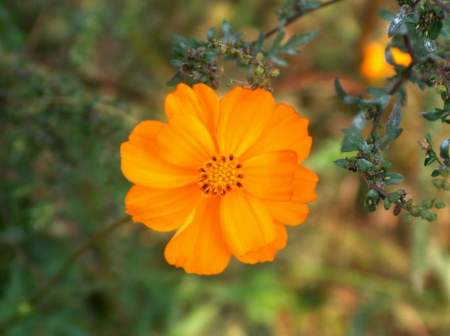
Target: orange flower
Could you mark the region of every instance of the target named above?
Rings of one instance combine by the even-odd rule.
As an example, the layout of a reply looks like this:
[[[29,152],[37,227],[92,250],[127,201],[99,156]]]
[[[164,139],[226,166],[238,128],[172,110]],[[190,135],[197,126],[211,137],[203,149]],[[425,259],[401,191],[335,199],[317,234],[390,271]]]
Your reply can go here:
[[[385,50],[386,44],[379,41],[372,41],[365,46],[363,52],[363,60],[360,68],[362,75],[370,81],[375,82],[395,75],[394,67],[385,61]],[[391,48],[391,54],[395,64],[406,67],[410,64],[412,60],[409,54],[397,48]]]
[[[315,187],[319,177],[301,164],[309,154],[312,141],[307,132],[308,120],[299,116],[292,107],[284,104],[276,104],[271,93],[262,89],[253,90],[237,87],[233,89],[220,99],[211,88],[203,84],[198,84],[191,87],[181,83],[165,100],[165,110],[169,122],[145,121],[137,125],[130,135],[129,140],[121,145],[121,167],[126,178],[134,184],[126,197],[126,210],[136,222],[141,222],[155,231],[168,231],[177,230],[165,249],[165,259],[172,265],[183,268],[187,273],[206,274],[218,274],[226,268],[232,255],[242,262],[250,264],[273,260],[276,253],[286,245],[287,237],[285,225],[296,225],[304,221],[308,213],[307,203],[316,199]]]

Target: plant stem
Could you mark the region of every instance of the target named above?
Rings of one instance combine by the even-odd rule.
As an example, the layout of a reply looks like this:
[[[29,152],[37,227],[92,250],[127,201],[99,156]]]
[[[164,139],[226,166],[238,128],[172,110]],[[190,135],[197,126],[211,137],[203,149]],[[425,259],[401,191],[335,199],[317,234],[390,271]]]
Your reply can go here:
[[[35,308],[42,304],[47,296],[64,275],[76,261],[98,242],[107,236],[121,226],[129,222],[130,218],[127,216],[104,227],[95,233],[87,240],[83,243],[70,255],[66,258],[61,267],[47,282],[44,286],[33,295],[27,299],[23,301],[23,304],[29,305],[31,309]],[[21,320],[25,317],[29,315],[17,310],[10,317],[0,322],[0,334],[8,328]]]
[[[317,10],[328,6],[338,2],[342,0],[331,0],[321,4],[317,7],[309,9],[304,11],[300,8],[297,9],[297,12],[287,19],[283,26],[281,27],[278,26],[271,29],[264,34],[264,38],[268,38],[277,33],[281,28],[285,28],[286,27],[298,19],[306,14],[313,12]]]

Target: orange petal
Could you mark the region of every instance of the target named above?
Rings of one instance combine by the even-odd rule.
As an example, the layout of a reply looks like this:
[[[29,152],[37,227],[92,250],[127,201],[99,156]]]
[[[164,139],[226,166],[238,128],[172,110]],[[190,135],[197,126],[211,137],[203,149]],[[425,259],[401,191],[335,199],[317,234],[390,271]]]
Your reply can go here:
[[[316,195],[315,190],[318,179],[317,174],[302,166],[297,166],[294,175],[293,186],[294,190],[291,200],[282,202],[278,201],[264,200],[264,202],[274,219],[278,222],[288,225],[297,225],[303,223],[309,212],[308,206],[305,203],[313,201],[316,199]]]
[[[204,84],[197,84],[192,87],[197,96],[200,107],[198,111],[199,117],[208,128],[212,134],[216,134],[217,127],[219,116],[219,98],[215,91],[208,86]]]
[[[227,194],[223,197],[220,208],[221,224],[223,233],[228,246],[234,255],[239,256],[244,255],[250,251],[254,251],[273,242],[276,238],[276,226],[267,209],[261,201],[249,195],[242,190],[238,190]]]
[[[157,143],[161,157],[167,161],[172,163],[178,166],[198,169],[206,161],[216,152],[214,143],[205,125],[195,116],[188,114],[185,115],[177,114],[172,116],[169,121],[169,125],[163,128],[157,136]]]
[[[293,184],[294,172],[297,166],[297,157],[294,151],[278,151],[258,155],[250,158],[242,163],[243,184],[245,189],[251,194],[260,198],[283,201],[291,198],[293,190]]]
[[[155,189],[135,185],[129,191],[125,200],[126,212],[132,216],[133,221],[143,223],[150,228],[154,230],[163,232],[175,230],[183,224],[196,205],[199,199],[200,193],[197,185],[193,185],[174,189]]]
[[[224,96],[220,103],[220,112],[217,136],[219,148],[222,154],[227,155],[231,154],[239,156],[249,149],[260,137],[263,131],[267,126],[271,118],[275,108],[275,103],[272,95],[268,91],[261,89],[252,90],[236,87]]]
[[[156,188],[173,188],[187,185],[196,182],[198,175],[197,171],[180,168],[164,161],[159,157],[157,148],[155,138],[166,126],[159,122],[147,121],[139,124],[134,128],[129,137],[129,141],[122,143],[121,148],[121,168],[123,173],[128,180],[139,185]]]
[[[288,225],[298,225],[304,222],[307,217],[309,210],[307,205],[302,203],[291,201],[282,202],[265,200],[264,202],[273,218],[276,221]]]
[[[311,202],[315,200],[317,196],[315,191],[319,178],[314,172],[302,166],[298,166],[295,171],[294,180],[293,187],[294,185],[294,192],[292,198],[293,201],[302,203]]]
[[[253,264],[263,262],[273,261],[276,253],[285,247],[287,243],[287,234],[285,226],[281,224],[277,224],[276,227],[277,231],[276,235],[276,239],[271,243],[257,250],[249,252],[244,255],[236,256],[238,260],[244,263]]]
[[[223,240],[219,222],[219,204],[218,199],[202,198],[191,220],[181,227],[167,245],[164,252],[167,262],[177,267],[181,267],[188,273],[192,273],[204,275],[208,275],[221,273],[227,267],[230,257],[230,253]]]
[[[207,127],[211,134],[215,134],[219,113],[219,98],[213,89],[204,84],[196,84],[191,88],[185,84],[182,83],[177,85],[176,90],[167,96],[165,102],[165,108],[166,114],[170,121],[174,116],[181,115],[188,115],[195,116],[200,119],[203,124]]]
[[[134,143],[138,143],[150,149],[151,150],[155,150],[155,141],[156,137],[165,125],[161,122],[157,121],[150,120],[152,121],[144,121],[137,124],[130,134],[129,139]]]
[[[247,157],[257,154],[267,152],[283,150],[292,150],[296,152],[299,161],[305,160],[308,156],[311,148],[312,140],[310,136],[308,136],[308,128],[309,120],[305,118],[300,117],[291,106],[284,104],[277,104],[275,111],[268,125],[260,139],[257,142],[245,155]]]

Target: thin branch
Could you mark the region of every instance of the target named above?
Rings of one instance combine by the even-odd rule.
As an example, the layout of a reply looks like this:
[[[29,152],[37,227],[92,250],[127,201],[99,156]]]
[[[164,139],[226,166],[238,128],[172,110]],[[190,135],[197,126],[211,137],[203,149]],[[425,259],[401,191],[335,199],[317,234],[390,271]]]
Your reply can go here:
[[[44,302],[44,300],[55,286],[74,263],[97,243],[121,226],[129,222],[130,218],[127,216],[104,227],[95,233],[86,241],[77,248],[63,263],[61,267],[47,282],[42,288],[29,298],[22,302],[27,305],[32,309],[37,307]],[[8,318],[0,322],[0,332],[4,331],[24,318],[28,315],[22,313],[17,310],[15,313]]]
[[[309,9],[304,11],[300,8],[298,8],[297,13],[293,14],[290,18],[288,18],[282,27],[277,26],[271,29],[264,34],[264,38],[266,39],[277,33],[281,28],[285,28],[292,23],[298,19],[306,14],[310,13],[338,2],[342,0],[331,0],[321,4],[317,7]]]

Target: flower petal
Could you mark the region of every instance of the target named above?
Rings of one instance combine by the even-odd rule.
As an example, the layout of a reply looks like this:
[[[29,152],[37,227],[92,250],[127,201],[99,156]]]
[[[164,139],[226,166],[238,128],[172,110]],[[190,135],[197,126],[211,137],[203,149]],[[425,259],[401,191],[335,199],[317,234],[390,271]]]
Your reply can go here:
[[[273,115],[268,125],[263,134],[256,143],[245,155],[246,158],[260,153],[283,150],[291,150],[295,151],[300,162],[307,158],[311,149],[312,139],[308,134],[308,129],[309,119],[300,117],[292,107],[286,104],[277,104]]]
[[[232,154],[236,156],[240,156],[252,146],[260,137],[263,131],[267,126],[274,112],[275,104],[273,97],[268,91],[261,89],[252,90],[236,87],[224,96],[220,103],[220,112],[217,136],[218,145],[221,153],[225,155]]]
[[[139,124],[134,128],[129,137],[129,141],[122,143],[121,148],[121,169],[126,178],[131,182],[139,185],[156,188],[171,188],[183,186],[196,182],[198,175],[198,171],[177,167],[162,160],[159,156],[159,152],[154,138],[167,126],[158,122],[147,121]]]
[[[264,204],[259,200],[249,195],[245,191],[239,190],[227,194],[222,198],[220,210],[221,222],[222,231],[228,246],[235,256],[242,256],[249,252],[254,251],[273,242],[276,238],[276,226]]]
[[[197,96],[200,107],[198,111],[199,117],[207,127],[210,130],[211,134],[216,134],[217,128],[219,117],[219,106],[220,100],[218,96],[214,90],[208,86],[204,84],[197,84],[192,87]]]
[[[214,143],[205,125],[195,116],[188,114],[184,115],[180,114],[176,114],[169,120],[169,124],[161,130],[157,137],[157,143],[161,157],[165,160],[179,166],[197,169],[216,152]]]
[[[132,216],[133,221],[143,223],[150,228],[154,230],[163,232],[175,230],[182,225],[195,207],[199,200],[200,192],[197,185],[192,185],[174,189],[157,189],[144,187],[135,185],[129,191],[125,200],[126,212]]]
[[[243,185],[246,190],[252,195],[260,198],[283,201],[291,198],[293,190],[293,183],[294,173],[297,166],[297,157],[294,151],[278,151],[258,155],[250,158],[242,163]]]
[[[276,224],[276,228],[277,232],[276,234],[276,238],[273,242],[254,251],[249,252],[243,255],[237,256],[236,257],[238,260],[244,263],[253,264],[263,262],[273,261],[276,253],[285,247],[287,243],[287,234],[285,226],[281,224]]]
[[[176,90],[167,96],[165,103],[165,108],[166,114],[170,121],[174,116],[181,115],[190,115],[195,116],[200,119],[202,123],[206,126],[212,135],[215,134],[217,126],[219,113],[219,98],[215,91],[205,84],[196,84],[192,88],[182,83],[177,85]]]
[[[308,215],[309,211],[308,206],[302,203],[291,201],[282,202],[276,201],[271,201],[265,200],[264,203],[267,207],[274,220],[281,223],[288,225],[298,225],[304,222]]]
[[[319,178],[314,172],[300,165],[295,171],[293,184],[294,188],[292,199],[293,201],[303,203],[311,202],[315,200],[317,196],[315,191]]]
[[[202,198],[190,221],[187,221],[184,226],[180,228],[165,248],[165,257],[168,263],[178,267],[182,267],[186,272],[204,275],[208,275],[221,273],[228,265],[230,257],[230,253],[223,240],[219,222],[219,204],[218,199]]]
[[[165,125],[162,122],[149,120],[138,123],[132,131],[129,137],[129,140],[136,144],[138,143],[152,150],[155,150],[155,140],[158,133],[162,130]]]
[[[303,223],[309,212],[309,208],[305,203],[313,201],[316,199],[316,193],[315,191],[318,180],[318,176],[313,172],[302,166],[297,166],[294,175],[293,185],[294,191],[291,200],[280,202],[281,201],[264,200],[264,202],[275,221],[288,225],[297,225]]]

